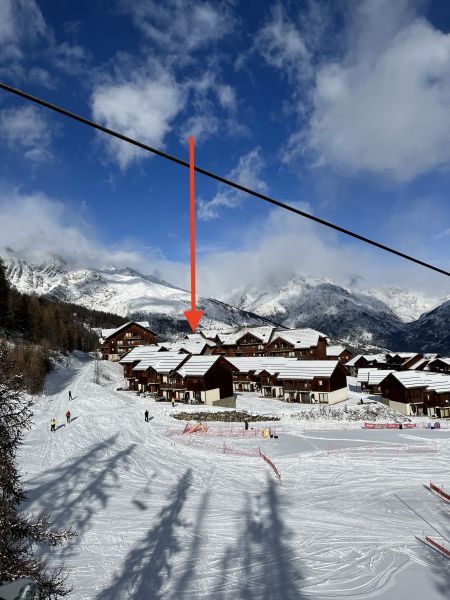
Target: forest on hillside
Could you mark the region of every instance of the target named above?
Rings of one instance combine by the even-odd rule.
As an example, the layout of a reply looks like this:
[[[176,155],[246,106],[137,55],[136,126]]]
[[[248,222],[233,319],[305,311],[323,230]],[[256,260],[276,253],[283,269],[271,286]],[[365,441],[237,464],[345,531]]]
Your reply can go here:
[[[39,392],[42,388],[45,376],[50,367],[50,359],[53,352],[69,352],[76,350],[87,352],[96,350],[98,343],[98,336],[94,329],[116,327],[124,323],[126,319],[117,315],[88,309],[80,306],[34,295],[22,294],[10,285],[6,276],[5,266],[0,258],[0,337],[8,342],[6,347],[11,356],[11,367],[15,373],[22,375],[25,388],[31,393]]]

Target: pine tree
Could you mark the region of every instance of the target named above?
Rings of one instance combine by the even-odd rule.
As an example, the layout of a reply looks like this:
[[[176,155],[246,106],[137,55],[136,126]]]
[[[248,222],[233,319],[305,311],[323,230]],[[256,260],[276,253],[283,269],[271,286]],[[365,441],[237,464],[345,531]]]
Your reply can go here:
[[[0,257],[0,329],[6,328],[8,324],[8,310],[9,306],[8,302],[9,300],[9,283],[6,276],[6,269],[4,263]]]
[[[41,544],[55,546],[63,543],[75,534],[70,531],[59,531],[51,527],[49,516],[38,519],[20,510],[20,504],[27,498],[16,465],[16,457],[18,449],[22,442],[24,431],[30,427],[32,416],[32,400],[23,396],[22,392],[23,382],[19,375],[10,375],[13,371],[13,357],[4,343],[0,347],[0,581],[7,582],[23,577],[30,577],[38,583],[40,600],[56,598],[66,596],[70,591],[66,586],[64,577],[61,570],[50,572],[43,561],[36,555],[36,548]]]

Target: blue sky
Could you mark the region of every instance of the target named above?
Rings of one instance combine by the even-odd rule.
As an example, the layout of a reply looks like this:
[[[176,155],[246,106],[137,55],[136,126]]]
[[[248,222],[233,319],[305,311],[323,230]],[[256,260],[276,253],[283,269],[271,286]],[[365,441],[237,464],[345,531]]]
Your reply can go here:
[[[403,0],[260,2],[168,0],[164,3],[151,0],[84,1],[2,0],[0,7],[0,79],[186,159],[190,133],[196,137],[196,163],[353,230],[448,269],[450,265],[450,34],[450,7],[448,2]],[[3,243],[28,256],[55,251],[79,266],[129,265],[185,286],[188,282],[189,220],[188,171],[0,92],[0,203]],[[223,297],[232,289],[248,286],[280,285],[292,275],[313,275],[368,287],[385,283],[404,285],[429,293],[450,294],[447,278],[429,273],[250,198],[244,198],[197,175],[199,294]]]

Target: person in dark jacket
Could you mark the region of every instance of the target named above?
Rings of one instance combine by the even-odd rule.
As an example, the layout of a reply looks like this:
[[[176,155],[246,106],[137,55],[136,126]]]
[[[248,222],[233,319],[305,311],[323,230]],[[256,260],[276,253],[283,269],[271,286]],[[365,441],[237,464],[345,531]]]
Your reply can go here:
[[[147,409],[144,414],[145,418],[145,422],[148,422],[149,420],[149,413]]]
[[[69,401],[73,400],[72,399],[72,395],[70,389],[68,393],[69,395]]]
[[[67,423],[70,423],[71,419],[71,414],[69,409],[66,413],[66,419]]]
[[[249,427],[249,423],[248,419],[245,419],[244,424],[245,422],[245,430],[247,431]]]

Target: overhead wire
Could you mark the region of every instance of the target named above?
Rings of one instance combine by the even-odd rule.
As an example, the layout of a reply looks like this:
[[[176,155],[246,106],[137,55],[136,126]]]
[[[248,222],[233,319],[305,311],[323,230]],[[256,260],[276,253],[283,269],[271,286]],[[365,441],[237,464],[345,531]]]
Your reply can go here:
[[[193,166],[196,172],[221,183],[271,204],[279,207],[348,236],[414,263],[444,275],[450,276],[450,272],[446,270],[402,252],[391,247],[371,239],[333,223],[289,205],[276,199],[198,166]],[[189,169],[189,162],[125,135],[47,101],[4,83],[0,82],[1,89],[77,121],[97,130],[133,145]]]

